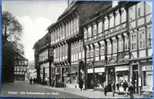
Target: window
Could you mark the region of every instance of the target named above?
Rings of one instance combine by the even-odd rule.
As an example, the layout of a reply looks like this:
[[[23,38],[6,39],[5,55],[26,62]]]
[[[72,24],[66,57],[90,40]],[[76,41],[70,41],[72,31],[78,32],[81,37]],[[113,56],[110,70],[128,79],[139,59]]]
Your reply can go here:
[[[117,53],[117,41],[115,37],[111,40],[113,40],[113,53]]]
[[[119,52],[122,52],[123,50],[123,39],[121,35],[118,36],[119,40],[118,43],[119,41]]]
[[[143,85],[146,86],[146,77],[147,79],[146,75],[146,71],[143,71],[143,77],[144,77],[143,81]]]
[[[99,47],[98,43],[95,43],[95,61],[98,61],[99,59]]]
[[[137,48],[137,34],[138,33],[135,32],[131,33],[131,48],[132,50],[136,50]]]
[[[110,14],[110,27],[111,29],[114,25],[114,18],[113,14]]]
[[[97,26],[95,22],[93,25],[93,35],[95,36],[97,33]]]
[[[139,39],[140,37],[139,42],[139,48],[141,49],[145,48],[145,32],[146,31],[143,30],[139,31]]]
[[[144,2],[141,2],[137,4],[137,16],[138,18],[142,16],[144,16]]]
[[[126,16],[127,18],[126,13],[126,12],[124,8],[122,8],[121,11],[122,15],[121,13],[121,21],[122,23],[126,21]]]
[[[132,22],[130,21],[135,20],[135,13],[136,11],[135,10],[136,6],[133,6],[129,8],[129,21]]]
[[[129,38],[126,33],[124,37],[125,41],[125,46],[124,44],[125,48],[125,51],[129,49]]]
[[[146,23],[152,22],[152,14],[148,15],[146,17]]]
[[[91,38],[92,34],[92,29],[90,25],[88,28],[88,38]]]
[[[67,22],[65,27],[66,29],[66,37],[68,37],[68,23]]]
[[[90,56],[91,60],[93,60],[94,54],[94,49],[92,43],[90,46]]]
[[[147,1],[145,2],[146,10],[145,12],[147,16],[147,14],[152,14],[152,1]]]
[[[102,27],[103,29],[102,25],[102,21],[99,21],[98,24],[98,33],[102,33]]]
[[[119,11],[116,11],[115,20],[115,25],[119,25],[120,23],[120,15]]]
[[[88,37],[88,32],[85,26],[84,31],[84,39],[85,41]]]
[[[108,28],[108,19],[109,18],[105,17],[104,22],[104,30],[107,30]]]
[[[148,48],[150,48],[152,47],[152,28],[149,26],[148,25],[147,32],[147,42],[148,46],[147,44]]]
[[[104,58],[105,56],[105,48],[104,41],[100,41],[100,59],[102,60],[106,59]]]
[[[111,53],[111,43],[109,39],[107,42],[107,54],[110,55]]]

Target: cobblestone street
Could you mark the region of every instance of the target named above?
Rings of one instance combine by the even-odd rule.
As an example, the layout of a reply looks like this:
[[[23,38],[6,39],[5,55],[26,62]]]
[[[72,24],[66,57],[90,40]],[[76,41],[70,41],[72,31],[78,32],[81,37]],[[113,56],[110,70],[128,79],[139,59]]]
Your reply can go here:
[[[78,98],[85,98],[83,97],[82,96],[69,93],[65,93],[64,91],[59,91],[54,89],[50,89],[46,87],[39,85],[35,84],[31,85],[27,82],[17,81],[19,82],[5,84],[3,85],[1,91],[0,96],[3,97],[7,97],[5,96],[10,97],[31,97],[35,98],[33,97],[42,98],[73,98],[71,97]]]
[[[112,92],[108,92],[107,96],[105,96],[103,91],[99,91],[91,89],[87,89],[87,90],[80,91],[80,89],[76,88],[54,88],[47,86],[40,85],[36,84],[31,85],[27,82],[23,82],[19,81],[18,82],[5,84],[2,87],[1,93],[0,95],[6,97],[4,96],[11,97],[9,96],[14,97],[35,97],[48,98],[118,98],[116,99],[121,98],[128,98],[130,97],[125,95],[121,95],[115,94],[115,96],[114,97],[112,96]],[[137,98],[142,98],[145,96],[140,96],[135,94],[134,97]]]

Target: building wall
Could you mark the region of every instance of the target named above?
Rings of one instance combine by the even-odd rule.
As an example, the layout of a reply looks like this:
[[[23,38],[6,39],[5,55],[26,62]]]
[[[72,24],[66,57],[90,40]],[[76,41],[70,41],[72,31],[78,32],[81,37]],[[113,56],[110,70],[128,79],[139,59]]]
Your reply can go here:
[[[132,73],[136,71],[129,69],[135,65],[132,64],[136,64],[138,65],[134,68],[137,68],[138,73],[137,71],[136,77],[142,78],[142,80],[147,79],[151,79],[152,75],[147,77],[143,77],[143,73],[145,75],[149,73],[149,72],[145,73],[141,68],[145,68],[146,64],[148,69],[152,67],[152,63],[150,61],[147,57],[152,57],[151,38],[151,32],[152,34],[151,27],[151,21],[152,23],[151,16],[152,11],[151,13],[152,8],[146,3],[145,2],[141,2],[131,6],[123,6],[116,8],[112,8],[116,10],[110,11],[109,11],[101,17],[100,18],[96,18],[85,25],[83,31],[84,29],[84,40],[86,48],[86,57],[88,68],[89,73],[92,73],[92,66],[93,64],[96,69],[98,60],[102,63],[99,65],[103,67],[107,65],[111,67],[105,67],[107,71],[100,71],[102,72],[106,72],[106,82],[109,83],[108,81],[111,76],[110,77],[108,73],[107,72],[110,68],[115,68],[115,73],[113,79],[114,80],[115,78],[117,83],[121,80],[125,80],[130,81],[137,79],[137,83],[134,87],[140,86],[140,82],[144,83],[137,78],[131,78],[136,74]],[[145,58],[146,61],[147,59],[147,63],[141,62],[141,58]],[[148,83],[147,86],[151,88],[152,88],[152,83]],[[127,63],[129,59],[133,60],[128,63]],[[121,63],[126,64],[121,66]],[[152,69],[146,71],[151,71]],[[120,73],[117,72],[121,72],[121,76]],[[111,66],[114,65],[116,66]]]

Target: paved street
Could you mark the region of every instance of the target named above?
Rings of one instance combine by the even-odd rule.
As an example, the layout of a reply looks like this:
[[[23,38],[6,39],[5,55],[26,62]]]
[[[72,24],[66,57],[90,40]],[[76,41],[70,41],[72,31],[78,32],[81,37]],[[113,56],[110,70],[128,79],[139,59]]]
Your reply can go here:
[[[52,89],[47,88],[41,85],[39,85],[35,84],[31,85],[27,82],[14,82],[16,83],[12,83],[4,84],[2,87],[0,95],[0,96],[4,97],[3,96],[11,97],[9,96],[14,97],[34,97],[49,98],[73,98],[71,97],[78,98],[85,98],[82,96],[76,95],[68,93],[67,93],[60,91]]]
[[[122,98],[128,98],[130,97],[125,95],[121,95],[115,94],[115,96],[114,97],[112,96],[112,92],[109,92],[107,96],[104,96],[104,92],[102,91],[98,91],[90,89],[86,90],[80,91],[80,89],[76,88],[54,88],[47,86],[40,85],[36,84],[31,85],[27,82],[16,82],[14,83],[4,84],[2,88],[1,93],[0,95],[3,96],[10,96],[17,97],[15,96],[22,97],[33,97],[50,98],[106,98],[104,99],[109,98],[117,98],[117,99]],[[145,96],[134,95],[135,98],[142,98]]]

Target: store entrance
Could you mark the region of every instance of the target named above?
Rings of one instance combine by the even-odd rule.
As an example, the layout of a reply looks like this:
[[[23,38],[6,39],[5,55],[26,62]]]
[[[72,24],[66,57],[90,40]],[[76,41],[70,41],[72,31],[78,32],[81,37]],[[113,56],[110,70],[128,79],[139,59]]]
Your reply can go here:
[[[133,65],[132,71],[133,70],[132,83],[134,87],[135,88],[134,93],[138,93],[139,89],[138,91],[138,65]]]

